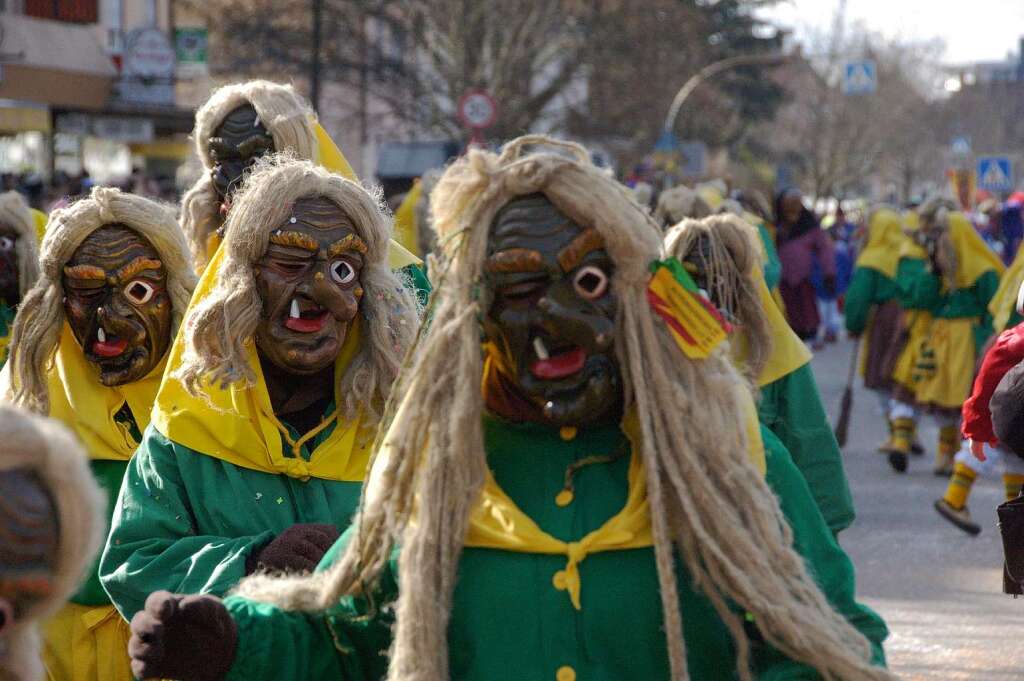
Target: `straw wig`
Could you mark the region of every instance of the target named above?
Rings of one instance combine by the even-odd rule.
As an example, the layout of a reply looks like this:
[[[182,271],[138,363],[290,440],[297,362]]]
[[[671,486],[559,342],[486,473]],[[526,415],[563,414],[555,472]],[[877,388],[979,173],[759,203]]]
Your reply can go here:
[[[290,86],[262,80],[247,81],[218,88],[197,112],[195,126],[192,136],[195,149],[205,171],[182,199],[182,228],[188,239],[196,263],[201,266],[206,264],[206,239],[217,227],[217,218],[221,199],[215,189],[209,170],[215,165],[208,149],[208,140],[231,111],[246,104],[252,105],[262,123],[271,135],[277,152],[289,151],[299,158],[317,161],[317,145],[314,127],[315,116],[309,104]]]
[[[38,238],[35,221],[28,205],[22,196],[17,191],[11,191],[0,194],[0,224],[8,225],[16,231],[18,235],[16,250],[20,293],[23,297],[34,284],[39,274],[38,255]]]
[[[383,405],[418,323],[416,302],[411,291],[389,267],[387,255],[391,226],[382,212],[379,201],[360,185],[328,171],[310,161],[297,160],[287,155],[275,155],[259,160],[235,201],[226,224],[222,249],[226,249],[212,293],[195,304],[186,322],[189,331],[181,366],[174,374],[192,395],[202,395],[204,380],[222,386],[239,383],[253,385],[257,376],[248,361],[247,347],[252,343],[263,309],[255,278],[255,266],[267,251],[271,232],[287,222],[296,201],[306,197],[323,197],[333,202],[353,221],[357,233],[369,247],[360,277],[365,294],[360,302],[362,342],[339,387],[347,402],[341,407],[346,417],[353,417],[359,409],[372,412],[374,405]]]
[[[746,433],[737,416],[749,402],[748,387],[727,359],[725,346],[706,361],[687,360],[646,300],[650,263],[661,257],[661,230],[626,189],[593,165],[582,146],[530,135],[507,143],[500,155],[476,148],[449,168],[431,197],[440,246],[433,316],[394,392],[397,405],[366,484],[355,535],[341,559],[327,571],[303,578],[252,577],[240,586],[241,595],[296,610],[321,610],[373,584],[389,561],[394,543],[400,543],[399,591],[388,675],[389,681],[444,681],[449,678],[447,633],[460,554],[487,469],[482,429],[483,403],[480,390],[484,359],[478,320],[490,305],[483,273],[490,227],[498,210],[516,197],[541,192],[576,224],[597,230],[616,268],[611,281],[617,298],[616,349],[622,368],[626,408],[635,414],[641,436],[637,453],[645,467],[660,594],[672,680],[689,678],[675,567],[676,555],[686,565],[698,590],[705,594],[736,639],[740,678],[749,679],[749,647],[742,619],[729,607],[732,603],[753,614],[766,639],[791,657],[814,666],[826,676],[850,680],[890,678],[884,670],[870,668],[868,642],[833,611],[792,547],[792,534],[759,471],[749,461]],[[529,144],[544,147],[527,154]]]
[[[0,459],[0,470],[30,469],[37,474],[50,494],[57,509],[59,533],[57,560],[54,567],[52,591],[45,600],[33,605],[0,636],[0,677],[6,681],[34,681],[45,677],[39,658],[41,644],[36,624],[47,619],[57,612],[78,588],[101,545],[105,530],[103,519],[105,501],[89,470],[87,457],[78,443],[64,427],[56,421],[4,405],[0,407],[0,435],[5,445]]]
[[[159,254],[167,273],[167,285],[172,307],[172,334],[177,330],[196,282],[184,238],[169,208],[155,201],[107,187],[94,187],[90,196],[52,214],[41,249],[39,279],[23,300],[13,326],[11,345],[11,375],[16,378],[8,396],[13,403],[44,415],[50,411],[46,374],[58,345],[65,318],[64,307],[63,268],[86,238],[104,225],[123,224],[147,240]]]

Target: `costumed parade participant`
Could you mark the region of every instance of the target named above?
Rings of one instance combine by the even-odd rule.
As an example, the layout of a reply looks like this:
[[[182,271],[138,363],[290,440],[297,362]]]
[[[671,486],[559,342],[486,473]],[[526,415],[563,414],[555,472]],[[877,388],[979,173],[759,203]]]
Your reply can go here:
[[[0,193],[0,367],[6,362],[11,330],[17,308],[23,295],[34,285],[38,275],[38,248],[39,220],[22,196],[16,191]]]
[[[905,327],[895,279],[901,251],[907,241],[902,216],[896,211],[886,207],[879,207],[870,214],[864,246],[857,258],[844,306],[845,326],[851,337],[859,337],[861,357],[860,371],[866,388],[878,396],[882,412],[888,423],[889,439],[880,446],[880,451],[889,452],[894,425],[889,418],[893,385],[892,376],[896,362],[906,343]]]
[[[896,280],[901,304],[906,314],[909,339],[896,363],[893,375],[894,397],[890,414],[893,432],[889,448],[889,462],[894,470],[901,473],[907,471],[908,457],[916,432],[918,415],[922,411],[933,415],[940,427],[934,469],[935,475],[948,476],[953,472],[953,460],[961,444],[959,427],[961,406],[970,394],[976,361],[992,331],[991,319],[987,308],[998,287],[1003,265],[978,234],[965,215],[957,210],[951,201],[938,197],[925,202],[919,209],[920,227],[912,231],[900,254]]]
[[[787,319],[793,329],[802,340],[809,341],[816,338],[821,321],[816,294],[811,277],[815,262],[819,266],[824,290],[834,292],[836,271],[832,241],[821,228],[816,217],[803,203],[803,196],[798,189],[788,189],[779,194],[775,202],[777,251],[782,264],[782,275],[780,290]]]
[[[0,572],[0,677],[6,681],[38,681],[47,677],[41,660],[40,623],[54,615],[80,585],[101,543],[105,526],[102,515],[104,504],[101,492],[89,472],[86,453],[64,428],[55,422],[8,406],[0,406],[0,437],[4,444],[0,459]]]
[[[263,80],[221,86],[196,112],[192,142],[205,172],[182,199],[181,224],[190,244],[197,269],[201,271],[216,251],[220,240],[218,233],[227,218],[235,193],[243,186],[246,174],[257,160],[267,154],[287,151],[301,159],[312,160],[349,179],[356,179],[351,167],[319,123],[309,103],[291,87]]]
[[[810,352],[789,327],[770,297],[761,269],[762,255],[757,230],[744,219],[731,215],[718,215],[699,220],[685,220],[670,230],[665,239],[666,252],[684,263],[692,273],[698,286],[707,291],[712,301],[738,329],[738,338],[732,343],[734,360],[760,392],[758,411],[761,422],[774,433],[788,450],[804,477],[830,529],[836,534],[850,525],[856,516],[839,448],[823,407],[810,363]]]
[[[388,266],[390,226],[374,197],[359,185],[306,161],[272,157],[256,165],[226,222],[224,242],[199,282],[183,327],[170,350],[167,375],[153,408],[153,421],[127,471],[100,568],[103,585],[122,614],[130,618],[155,590],[223,594],[256,570],[310,571],[349,523],[358,503],[375,430],[393,380],[418,325],[415,295]]]
[[[749,388],[716,344],[726,333],[677,260],[660,261],[662,232],[621,186],[593,165],[583,147],[529,136],[507,143],[501,155],[475,149],[448,169],[431,199],[439,243],[437,303],[411,364],[398,382],[389,426],[374,462],[357,523],[335,546],[312,578],[253,576],[224,604],[214,598],[153,594],[133,622],[132,661],[139,676],[189,679],[426,680],[504,678],[782,679],[815,674],[849,680],[894,678],[880,666],[885,625],[853,600],[853,569],[829,533],[799,473],[768,431],[762,453]],[[698,314],[684,318],[680,304]],[[527,144],[545,147],[526,155]]]
[[[971,518],[968,505],[971,490],[978,475],[993,469],[1002,469],[1006,500],[1012,500],[1019,496],[1024,482],[1024,460],[1012,454],[998,441],[993,428],[990,402],[1000,382],[1007,372],[1024,360],[1024,325],[1018,325],[1000,334],[986,352],[973,385],[972,393],[963,405],[961,432],[966,441],[955,459],[955,466],[944,496],[934,502],[938,513],[959,528],[972,535],[980,534],[981,526]],[[1024,286],[1020,286],[1017,308],[1018,314],[1024,306]]]
[[[92,473],[107,496],[107,519],[111,516],[124,471],[146,428],[164,368],[167,350],[196,283],[186,245],[171,210],[155,202],[111,188],[94,188],[90,196],[54,213],[41,248],[39,281],[25,296],[13,328],[10,360],[3,371],[8,401],[25,409],[53,417],[68,426],[84,446]],[[69,604],[45,624],[45,661],[50,680],[59,681],[115,681],[132,679],[126,653],[128,628],[101,587],[95,565],[88,579],[71,598]]]

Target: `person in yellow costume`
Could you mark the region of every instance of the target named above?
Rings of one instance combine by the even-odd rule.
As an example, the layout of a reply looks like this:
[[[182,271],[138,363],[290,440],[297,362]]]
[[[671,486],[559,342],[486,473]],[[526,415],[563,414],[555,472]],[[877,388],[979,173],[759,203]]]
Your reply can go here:
[[[107,495],[107,517],[113,514],[113,504],[128,462],[147,427],[171,341],[187,305],[195,280],[185,241],[169,208],[149,200],[110,188],[94,188],[90,196],[54,213],[41,248],[39,279],[25,297],[13,327],[10,360],[2,375],[7,399],[17,406],[58,419],[70,428],[85,447],[92,473]],[[126,654],[127,626],[103,592],[95,565],[69,604],[45,625],[44,657],[51,681],[116,681],[132,679]]]
[[[924,202],[917,211],[921,223],[902,248],[896,274],[899,300],[907,316],[909,340],[893,368],[894,398],[890,415],[893,425],[893,435],[889,451],[889,464],[899,473],[907,471],[908,457],[916,431],[918,416],[921,411],[933,414],[940,427],[934,470],[936,475],[947,476],[952,473],[954,458],[961,446],[959,427],[961,406],[970,394],[976,361],[992,332],[992,320],[988,308],[1005,267],[979,236],[967,217],[948,199],[937,197]]]
[[[262,80],[253,80],[219,87],[196,112],[193,140],[204,173],[182,199],[181,225],[189,242],[197,269],[201,271],[217,249],[219,241],[218,232],[224,223],[236,192],[244,185],[246,173],[259,158],[270,153],[287,151],[300,159],[312,160],[349,179],[357,179],[351,167],[317,120],[310,104],[290,86]]]
[[[22,297],[34,284],[38,276],[38,245],[40,237],[40,223],[45,224],[45,215],[30,208],[22,195],[15,191],[0,193],[0,367],[6,362],[9,347],[11,326]]]
[[[999,288],[989,304],[989,312],[992,318],[994,334],[998,335],[1024,321],[1024,317],[1018,309],[1018,294],[1022,284],[1024,284],[1024,248],[1019,248],[1014,259],[1001,279]]]
[[[301,571],[311,569],[350,521],[359,499],[376,429],[393,381],[419,324],[414,294],[391,269],[388,260],[390,225],[376,200],[362,186],[309,162],[270,156],[256,164],[225,225],[224,240],[198,284],[182,328],[169,353],[167,374],[155,401],[152,423],[127,471],[100,566],[102,584],[121,613],[128,619],[142,608],[149,593],[163,589],[222,595],[254,571]]]
[[[666,254],[677,258],[690,268],[698,285],[707,290],[711,299],[738,328],[733,346],[733,358],[759,392],[758,412],[761,422],[779,438],[804,476],[822,514],[833,533],[837,534],[854,522],[855,511],[839,448],[821,401],[810,364],[810,353],[786,322],[781,312],[771,299],[762,271],[763,247],[757,229],[745,219],[730,213],[697,220],[687,219],[670,229],[665,239]]]

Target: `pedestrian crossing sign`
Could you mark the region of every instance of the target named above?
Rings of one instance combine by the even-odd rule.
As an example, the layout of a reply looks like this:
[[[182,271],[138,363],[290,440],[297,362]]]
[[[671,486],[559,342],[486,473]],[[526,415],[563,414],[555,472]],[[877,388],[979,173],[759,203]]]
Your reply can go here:
[[[1004,156],[987,156],[978,158],[977,167],[978,184],[979,188],[992,192],[1010,192],[1014,187],[1011,159]]]
[[[844,95],[867,95],[875,93],[877,89],[877,71],[875,62],[868,60],[846,62],[844,65],[842,87]]]

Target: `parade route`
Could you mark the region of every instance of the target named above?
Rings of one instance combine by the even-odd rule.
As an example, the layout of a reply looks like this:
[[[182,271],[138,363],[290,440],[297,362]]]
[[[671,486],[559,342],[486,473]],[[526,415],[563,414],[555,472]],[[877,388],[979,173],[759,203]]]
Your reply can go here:
[[[875,448],[885,435],[875,396],[858,385],[848,442],[843,455],[856,504],[858,520],[839,537],[857,567],[858,598],[873,607],[886,619],[892,633],[885,647],[891,668],[907,681],[1001,681],[1016,677],[1024,666],[1024,649],[1019,644],[1024,612],[1024,601],[1001,594],[1002,553],[994,509],[1003,499],[1002,483],[997,474],[978,479],[969,506],[984,530],[973,539],[942,520],[931,506],[945,489],[945,481],[934,477],[930,468],[938,429],[924,419],[919,437],[930,452],[924,457],[912,457],[908,475],[898,477]],[[825,406],[833,419],[838,410],[852,344],[844,340],[817,353],[813,364]]]

